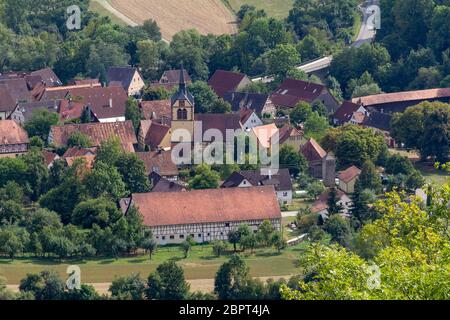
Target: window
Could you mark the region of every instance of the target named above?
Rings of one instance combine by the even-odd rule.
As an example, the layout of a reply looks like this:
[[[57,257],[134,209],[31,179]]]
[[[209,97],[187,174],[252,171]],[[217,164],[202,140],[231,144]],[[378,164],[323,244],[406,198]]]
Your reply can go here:
[[[180,237],[179,235],[180,239],[184,239],[184,235],[180,235]]]
[[[198,234],[198,238],[201,238],[203,236],[200,234]]]
[[[230,227],[230,223],[226,223],[225,225],[226,227]]]
[[[164,236],[162,236],[162,240],[165,240],[167,238]]]
[[[175,238],[172,234],[170,237],[171,241],[172,240]]]
[[[283,196],[286,197],[288,196],[288,192],[283,192]]]

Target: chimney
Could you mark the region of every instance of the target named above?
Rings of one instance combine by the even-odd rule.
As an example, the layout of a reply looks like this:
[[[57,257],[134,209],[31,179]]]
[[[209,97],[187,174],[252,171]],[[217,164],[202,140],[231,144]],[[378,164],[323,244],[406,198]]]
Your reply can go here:
[[[109,100],[109,107],[112,108],[113,108],[113,101],[111,97]]]

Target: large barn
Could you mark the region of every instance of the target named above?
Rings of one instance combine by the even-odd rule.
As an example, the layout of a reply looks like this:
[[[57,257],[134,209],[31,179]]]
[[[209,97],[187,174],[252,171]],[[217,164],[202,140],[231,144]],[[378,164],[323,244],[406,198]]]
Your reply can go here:
[[[155,192],[140,194],[133,194],[131,199],[122,199],[121,207],[125,214],[134,205],[143,216],[145,225],[151,229],[158,244],[162,245],[183,243],[189,235],[198,243],[209,242],[217,240],[227,240],[229,232],[238,228],[240,224],[246,223],[254,232],[266,220],[270,221],[277,230],[281,230],[281,212],[273,185],[260,187],[218,189],[163,193]]]

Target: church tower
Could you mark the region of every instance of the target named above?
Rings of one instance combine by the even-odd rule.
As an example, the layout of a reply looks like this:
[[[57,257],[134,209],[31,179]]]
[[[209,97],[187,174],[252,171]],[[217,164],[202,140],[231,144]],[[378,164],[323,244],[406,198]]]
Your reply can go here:
[[[172,142],[176,143],[183,142],[177,136],[176,130],[180,130],[183,129],[190,133],[191,139],[191,143],[194,139],[194,97],[188,92],[185,80],[184,73],[184,69],[182,65],[180,73],[179,87],[178,91],[171,98],[171,104],[172,120],[171,124],[172,134]]]

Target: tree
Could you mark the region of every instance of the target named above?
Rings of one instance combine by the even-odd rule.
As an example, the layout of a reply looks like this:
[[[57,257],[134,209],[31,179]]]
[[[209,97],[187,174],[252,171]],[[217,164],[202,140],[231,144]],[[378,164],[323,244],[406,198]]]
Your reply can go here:
[[[151,101],[156,100],[165,100],[170,98],[170,93],[168,90],[161,86],[150,86],[145,89],[144,90],[143,96],[143,100]]]
[[[449,150],[450,132],[448,124],[448,120],[450,113],[450,105],[437,102],[424,102],[415,106],[407,108],[404,113],[394,115],[391,123],[392,131],[392,136],[399,142],[404,144],[406,148],[416,149],[420,152],[422,161],[431,156],[435,156],[438,162],[446,162]]]
[[[216,172],[211,169],[211,167],[205,164],[197,166],[194,170],[194,176],[189,181],[189,187],[196,190],[205,189],[216,189],[219,187],[220,175]]]
[[[271,245],[275,247],[277,250],[279,254],[283,248],[284,249],[287,245],[285,240],[281,232],[274,232],[271,237],[270,241]]]
[[[118,171],[122,175],[122,179],[126,186],[127,191],[130,193],[144,193],[150,191],[150,182],[146,174],[146,169],[143,161],[137,157],[137,155],[130,153],[125,153],[120,156],[116,164]]]
[[[111,136],[106,140],[102,141],[96,153],[96,162],[102,162],[111,166],[115,166],[123,152],[121,145],[120,140],[117,136]]]
[[[0,253],[5,254],[12,260],[14,260],[15,256],[19,253],[23,252],[28,243],[29,239],[29,233],[24,229],[13,225],[11,226],[5,226],[0,229]]]
[[[188,86],[189,91],[195,98],[195,108],[197,113],[212,113],[213,107],[219,98],[216,94],[206,82],[200,81],[196,81]]]
[[[114,166],[106,164],[102,161],[97,161],[94,166],[92,170],[85,178],[84,182],[86,186],[88,191],[93,198],[97,198],[105,194],[109,196],[114,200],[118,200],[126,195],[125,185],[122,180],[122,176]]]
[[[408,177],[406,181],[406,187],[410,189],[411,190],[415,190],[420,188],[425,185],[425,180],[421,173],[417,170],[413,170],[411,174]]]
[[[226,243],[222,241],[214,241],[212,245],[213,245],[213,251],[216,256],[219,257],[226,251],[227,247]]]
[[[450,42],[447,36],[447,32],[450,27],[449,20],[450,22],[450,9],[447,3],[447,6],[443,5],[435,7],[433,13],[429,32],[427,38],[428,45],[433,48],[435,53],[439,54],[445,50],[450,47]]]
[[[290,119],[293,125],[297,125],[304,122],[309,119],[313,112],[311,105],[305,102],[299,102],[295,107],[290,113]]]
[[[151,19],[146,19],[148,20],[145,20],[142,26],[142,28],[146,33],[149,39],[153,40],[154,41],[160,41],[162,38],[161,32],[157,22]]]
[[[192,248],[195,244],[195,242],[192,236],[189,235],[185,241],[181,244],[181,247],[184,253],[184,258],[186,259],[188,256]]]
[[[128,277],[124,277],[116,278],[112,283],[109,289],[112,298],[116,300],[143,300],[145,292],[145,283],[139,276],[139,274],[134,274]]]
[[[256,235],[254,233],[250,233],[248,234],[242,235],[239,242],[241,244],[242,248],[245,252],[246,249],[251,249],[252,254],[255,248],[258,244],[258,240]]]
[[[142,247],[145,251],[149,253],[149,258],[151,261],[153,253],[156,251],[157,247],[157,242],[152,238],[148,237],[142,241]]]
[[[334,187],[332,188],[331,188],[328,194],[327,204],[328,206],[328,211],[329,215],[335,215],[341,213],[342,209],[342,205],[340,204],[339,203],[340,199],[338,197],[338,192],[336,188]]]
[[[87,148],[92,146],[92,143],[90,139],[87,135],[78,131],[73,133],[72,133],[67,141],[67,146],[70,147],[80,147]]]
[[[280,168],[285,169],[289,169],[290,174],[297,177],[299,173],[307,171],[308,164],[304,156],[299,153],[295,151],[294,147],[289,145],[285,145],[281,147],[279,158]]]
[[[306,190],[309,197],[315,200],[325,191],[325,187],[322,182],[318,180],[314,180],[307,186]]]
[[[361,186],[364,189],[368,189],[372,190],[377,193],[381,191],[381,179],[379,174],[378,174],[374,165],[371,161],[367,161],[363,164],[362,169],[359,178]]]
[[[44,109],[37,109],[33,110],[31,118],[25,123],[24,127],[30,137],[36,136],[40,138],[44,141],[48,141],[48,137],[50,130],[51,126],[58,124],[59,119],[58,114]]]
[[[265,220],[259,227],[258,229],[257,236],[260,243],[264,246],[268,246],[270,245],[270,241],[272,236],[275,231],[275,229],[271,222],[269,220]]]
[[[276,76],[279,79],[284,79],[288,71],[297,65],[300,64],[301,60],[300,56],[297,50],[294,45],[290,44],[278,44],[276,47],[268,52],[269,74]]]
[[[148,277],[147,284],[147,288],[145,293],[147,298],[153,300],[182,300],[186,298],[189,293],[189,284],[185,280],[183,269],[173,261],[168,261],[158,266],[155,272]]]
[[[356,230],[361,228],[365,221],[367,221],[370,217],[369,200],[359,179],[358,178],[355,184],[353,195],[351,195],[352,203],[352,207],[350,212],[353,220],[353,224]]]
[[[27,154],[23,158],[24,161],[27,168],[26,173],[26,180],[29,188],[31,188],[30,196],[32,200],[36,200],[44,191],[45,187],[48,177],[48,168],[44,161],[44,157],[41,150],[35,148],[31,148]]]
[[[217,99],[211,107],[211,108],[210,112],[216,114],[221,114],[230,113],[231,111],[231,105],[226,101],[221,98]]]
[[[223,300],[244,299],[243,294],[244,289],[250,280],[249,269],[245,262],[240,255],[234,254],[229,261],[223,264],[219,269],[215,277],[215,285],[214,292],[218,295],[219,299]]]
[[[240,237],[241,238],[239,231],[238,233],[238,230],[233,230],[228,233],[228,241],[233,245],[234,251],[235,253],[237,250],[237,245],[240,241]]]
[[[143,118],[143,117],[139,108],[138,101],[131,97],[127,99],[126,105],[125,116],[126,120],[131,120],[135,129],[136,133],[137,132],[140,126],[140,122]]]
[[[313,112],[307,120],[305,121],[304,126],[305,134],[309,137],[311,137],[317,140],[321,140],[321,139],[325,134],[327,130],[330,126],[327,118],[320,116],[317,112]]]
[[[19,288],[21,292],[26,293],[31,293],[36,300],[63,300],[65,293],[64,289],[65,285],[59,277],[56,272],[44,270],[39,274],[28,274],[25,278],[21,280]]]
[[[86,228],[91,228],[95,224],[103,228],[110,226],[119,220],[121,214],[114,203],[104,198],[100,198],[96,199],[92,199],[85,201],[79,203],[74,209],[72,216],[72,223]]]

